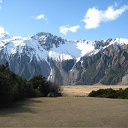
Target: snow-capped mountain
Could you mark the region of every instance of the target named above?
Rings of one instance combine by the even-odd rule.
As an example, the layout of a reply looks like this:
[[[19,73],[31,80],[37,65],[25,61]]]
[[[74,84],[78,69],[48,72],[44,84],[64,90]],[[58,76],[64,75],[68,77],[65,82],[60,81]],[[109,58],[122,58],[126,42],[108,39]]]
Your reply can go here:
[[[56,82],[63,84],[73,84],[77,83],[81,84],[88,84],[85,80],[81,80],[83,75],[81,74],[86,74],[87,70],[89,69],[84,67],[89,63],[89,68],[91,65],[90,61],[94,60],[98,60],[99,55],[99,53],[101,58],[99,58],[99,62],[102,57],[102,55],[105,55],[110,56],[111,55],[113,51],[109,51],[110,47],[116,48],[117,46],[121,49],[127,51],[127,49],[123,48],[128,45],[128,39],[123,39],[121,38],[104,40],[96,41],[89,41],[85,40],[73,41],[68,41],[66,40],[48,33],[41,32],[31,37],[25,37],[25,38],[14,36],[12,37],[5,33],[0,34],[0,63],[2,64],[8,62],[11,70],[24,78],[30,79],[31,78],[35,75],[42,75]],[[91,84],[100,82],[100,78],[99,81],[93,82]],[[97,69],[94,69],[94,73],[95,71]],[[112,60],[115,57],[113,56]],[[98,59],[93,59],[96,58]],[[98,61],[97,64],[98,66]],[[104,73],[105,75],[105,70]]]
[[[68,41],[56,36],[54,36],[49,33],[38,33],[37,35],[30,37],[24,37],[26,38],[18,37],[14,36],[14,37],[5,36],[1,38],[0,43],[0,51],[5,51],[3,52],[7,54],[9,60],[9,57],[16,54],[16,53],[20,55],[19,56],[23,53],[25,53],[28,57],[32,58],[30,59],[31,61],[34,56],[37,60],[43,60],[47,61],[48,58],[52,58],[54,60],[61,61],[69,59],[78,59],[86,54],[91,52],[95,50],[95,43],[90,41]]]

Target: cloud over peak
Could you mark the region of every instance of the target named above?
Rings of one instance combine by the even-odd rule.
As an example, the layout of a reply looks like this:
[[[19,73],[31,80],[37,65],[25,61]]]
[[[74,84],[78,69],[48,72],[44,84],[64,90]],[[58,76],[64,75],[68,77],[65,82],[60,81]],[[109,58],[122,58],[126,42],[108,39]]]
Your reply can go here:
[[[121,14],[127,10],[128,10],[128,6],[123,6],[120,8],[116,9],[112,6],[110,6],[105,10],[100,10],[94,7],[93,8],[89,8],[87,11],[87,13],[86,13],[84,18],[83,21],[85,24],[85,28],[88,29],[93,29],[99,27],[101,22],[105,22],[115,20],[121,16]]]
[[[69,32],[73,32],[73,33],[77,32],[77,30],[81,27],[78,25],[71,26],[67,25],[64,25],[59,27],[59,32],[65,35]]]

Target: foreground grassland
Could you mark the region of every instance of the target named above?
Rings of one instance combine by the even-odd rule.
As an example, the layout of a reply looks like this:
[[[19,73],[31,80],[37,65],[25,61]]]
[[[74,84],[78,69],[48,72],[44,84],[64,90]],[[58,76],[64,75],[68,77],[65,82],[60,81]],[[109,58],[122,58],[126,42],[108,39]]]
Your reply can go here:
[[[116,128],[118,127],[123,128],[127,128],[128,126],[128,100],[126,99],[115,99],[99,98],[83,97],[79,97],[71,95],[72,94],[71,92],[70,96],[54,98],[38,98],[28,99],[28,100],[17,103],[13,106],[11,108],[1,109],[0,112],[0,127],[11,127],[15,128],[22,127],[28,127],[32,128],[39,127],[55,127],[59,128],[64,127],[96,127],[109,128],[113,127]]]

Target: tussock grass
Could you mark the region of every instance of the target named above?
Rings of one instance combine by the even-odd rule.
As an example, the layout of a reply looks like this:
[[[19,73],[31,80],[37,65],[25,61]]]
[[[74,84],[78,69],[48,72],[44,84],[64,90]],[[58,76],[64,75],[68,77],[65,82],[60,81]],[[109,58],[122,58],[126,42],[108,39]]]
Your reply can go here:
[[[88,95],[91,91],[95,91],[100,89],[104,89],[111,88],[115,90],[117,90],[121,88],[123,89],[128,88],[128,86],[116,85],[106,85],[108,86],[104,85],[90,85],[92,86],[88,85],[78,85],[76,86],[62,86],[63,90],[64,97],[65,96],[80,96],[78,97],[88,96]]]

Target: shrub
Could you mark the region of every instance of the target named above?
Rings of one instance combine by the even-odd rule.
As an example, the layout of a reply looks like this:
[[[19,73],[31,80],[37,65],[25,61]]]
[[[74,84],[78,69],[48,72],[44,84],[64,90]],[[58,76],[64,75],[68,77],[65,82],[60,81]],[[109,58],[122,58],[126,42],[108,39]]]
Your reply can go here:
[[[115,90],[111,88],[107,89],[98,89],[100,90],[90,92],[88,96],[91,97],[97,97],[110,98],[115,98],[128,99],[128,88],[127,88],[123,90],[124,89]]]
[[[50,88],[48,96],[51,97],[55,97],[62,96],[62,91],[59,85],[51,82],[49,80],[49,88],[50,86],[49,90]]]

